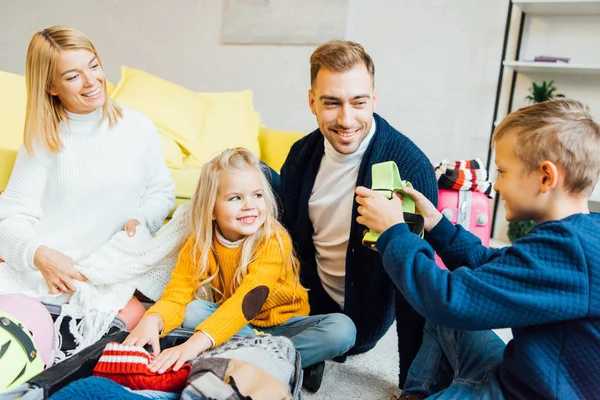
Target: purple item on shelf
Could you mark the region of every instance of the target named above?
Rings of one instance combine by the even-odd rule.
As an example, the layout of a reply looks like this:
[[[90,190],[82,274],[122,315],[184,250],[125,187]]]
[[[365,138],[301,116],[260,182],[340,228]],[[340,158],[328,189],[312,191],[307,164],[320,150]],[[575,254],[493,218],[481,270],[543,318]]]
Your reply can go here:
[[[536,56],[534,60],[536,62],[543,62],[564,63],[569,63],[570,59],[570,58],[563,57],[545,56]]]

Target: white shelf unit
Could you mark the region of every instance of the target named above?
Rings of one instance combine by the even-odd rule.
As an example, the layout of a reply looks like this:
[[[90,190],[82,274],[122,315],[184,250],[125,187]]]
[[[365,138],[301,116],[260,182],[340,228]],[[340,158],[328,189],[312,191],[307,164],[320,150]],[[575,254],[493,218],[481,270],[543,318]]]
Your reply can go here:
[[[517,72],[525,74],[537,74],[546,73],[566,75],[591,75],[600,76],[600,65],[587,65],[564,63],[541,62],[523,61],[517,61],[506,60],[502,63],[506,67],[512,68]]]
[[[507,17],[502,66],[500,70],[492,130],[509,113],[520,106],[526,94],[524,84],[529,81],[556,80],[561,93],[577,98],[592,106],[592,111],[598,110],[599,99],[600,87],[600,58],[593,49],[600,48],[600,0],[507,0],[510,4]],[[503,205],[501,201],[495,199],[493,207],[492,238],[506,240],[507,223],[504,219]],[[533,62],[535,55],[554,55],[571,57],[571,63]],[[590,208],[600,212],[600,185],[597,185],[590,198]],[[493,152],[487,154],[490,170],[493,165]]]
[[[565,0],[513,0],[513,4],[519,7],[524,13],[528,13],[542,15],[581,15],[600,14],[600,1],[596,0],[577,0],[573,1]]]

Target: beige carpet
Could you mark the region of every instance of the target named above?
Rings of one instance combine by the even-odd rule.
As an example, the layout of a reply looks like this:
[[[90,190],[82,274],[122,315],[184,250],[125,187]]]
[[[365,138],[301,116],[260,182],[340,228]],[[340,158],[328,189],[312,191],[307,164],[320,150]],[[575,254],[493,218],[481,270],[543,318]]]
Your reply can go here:
[[[391,395],[401,392],[397,389],[398,373],[398,365],[397,336],[395,323],[379,342],[376,347],[369,352],[364,354],[348,357],[345,363],[341,364],[330,361],[326,361],[325,373],[321,388],[314,395],[303,389],[303,399],[313,400],[324,399],[373,400],[385,400]],[[494,330],[506,343],[512,339],[512,332],[508,329]]]
[[[314,395],[303,389],[303,399],[310,400],[324,399],[365,400],[386,400],[390,395],[400,392],[397,388],[398,378],[398,365],[397,336],[395,323],[386,334],[378,343],[376,347],[367,353],[348,357],[346,362],[342,364],[327,360],[322,385],[319,391]]]

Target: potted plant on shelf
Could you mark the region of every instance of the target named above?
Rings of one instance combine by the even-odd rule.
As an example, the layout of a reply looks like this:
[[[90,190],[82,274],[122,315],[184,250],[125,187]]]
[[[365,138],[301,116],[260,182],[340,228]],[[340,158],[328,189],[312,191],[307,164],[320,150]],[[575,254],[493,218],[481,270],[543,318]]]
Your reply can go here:
[[[533,104],[542,102],[556,98],[566,97],[562,94],[556,93],[557,89],[554,85],[554,81],[548,81],[550,82],[543,81],[541,85],[537,85],[534,81],[529,89],[529,95],[524,98]],[[509,222],[507,235],[510,241],[514,243],[518,239],[527,235],[534,226],[535,222],[531,220],[524,221]]]

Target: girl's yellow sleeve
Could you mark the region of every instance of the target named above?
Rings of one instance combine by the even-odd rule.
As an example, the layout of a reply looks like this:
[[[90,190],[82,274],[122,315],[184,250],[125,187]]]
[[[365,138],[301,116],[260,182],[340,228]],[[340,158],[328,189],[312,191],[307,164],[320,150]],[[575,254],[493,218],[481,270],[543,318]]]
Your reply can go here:
[[[208,318],[196,327],[196,331],[202,331],[209,335],[215,342],[216,347],[229,339],[254,318],[260,311],[269,296],[276,288],[283,269],[283,260],[278,242],[272,238],[260,254],[258,258],[248,266],[248,272],[233,295],[228,299]]]
[[[195,238],[192,234],[186,241],[181,251],[177,262],[171,276],[171,279],[159,301],[152,306],[144,315],[155,313],[162,317],[164,324],[163,335],[181,326],[185,316],[185,307],[193,300],[197,288],[195,283],[196,265],[192,256],[195,243]]]

